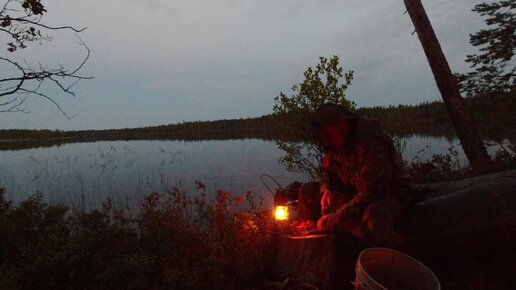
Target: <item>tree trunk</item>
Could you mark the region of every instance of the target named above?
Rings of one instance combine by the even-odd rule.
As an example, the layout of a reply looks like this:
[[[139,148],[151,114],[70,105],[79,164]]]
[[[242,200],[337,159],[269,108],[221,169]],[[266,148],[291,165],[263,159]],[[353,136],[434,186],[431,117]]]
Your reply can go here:
[[[487,169],[491,162],[471,116],[465,106],[459,91],[459,87],[456,79],[452,73],[447,61],[422,4],[420,0],[404,0],[405,5],[409,14],[424,50],[440,92],[465,153],[470,162],[471,166],[476,170],[481,171]]]
[[[320,289],[331,290],[335,289],[336,247],[335,240],[333,235],[311,235],[307,236],[279,236],[277,241],[276,258],[274,270],[276,279],[283,279],[288,276],[297,281],[312,284]]]

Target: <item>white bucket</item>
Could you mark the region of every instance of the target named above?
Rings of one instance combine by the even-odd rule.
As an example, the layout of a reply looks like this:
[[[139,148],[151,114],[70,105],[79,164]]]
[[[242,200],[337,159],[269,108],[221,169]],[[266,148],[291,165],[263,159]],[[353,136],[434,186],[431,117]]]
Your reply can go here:
[[[356,289],[363,290],[403,290],[407,289],[428,290],[439,290],[440,286],[439,282],[434,273],[423,264],[410,256],[394,250],[385,248],[368,248],[361,252],[357,260],[355,271],[356,272],[355,285]]]

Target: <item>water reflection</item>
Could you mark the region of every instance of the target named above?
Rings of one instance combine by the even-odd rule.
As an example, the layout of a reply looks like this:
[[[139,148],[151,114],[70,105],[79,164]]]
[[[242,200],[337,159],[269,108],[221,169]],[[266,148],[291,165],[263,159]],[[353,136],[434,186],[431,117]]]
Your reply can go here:
[[[114,199],[115,204],[121,205],[139,200],[142,195],[153,191],[162,192],[175,186],[179,186],[190,192],[195,192],[195,180],[202,181],[206,186],[208,193],[220,189],[236,193],[244,193],[250,191],[264,197],[266,203],[270,203],[270,197],[260,180],[262,174],[272,175],[283,185],[295,180],[304,181],[308,178],[300,174],[288,172],[277,162],[281,154],[273,141],[256,139],[188,142],[176,141],[107,141],[87,143],[71,143],[56,147],[46,147],[32,149],[1,151],[0,176],[0,186],[6,188],[8,196],[16,202],[40,190],[49,202],[64,202],[74,207],[81,208],[96,207],[109,196]],[[422,159],[428,159],[434,154],[446,154],[451,144],[460,149],[457,140],[435,137],[412,136],[401,140],[406,145],[403,151],[403,159],[410,160],[417,156]],[[458,149],[460,159],[464,160],[464,153]]]

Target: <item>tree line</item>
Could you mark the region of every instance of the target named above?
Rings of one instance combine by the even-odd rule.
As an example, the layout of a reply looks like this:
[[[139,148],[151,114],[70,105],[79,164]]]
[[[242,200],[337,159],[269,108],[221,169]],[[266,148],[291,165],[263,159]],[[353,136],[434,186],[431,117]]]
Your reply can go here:
[[[0,130],[0,140],[18,141],[16,145],[11,142],[1,142],[0,149],[25,147],[21,145],[22,140],[45,141],[49,145],[67,142],[72,142],[106,140],[180,140],[188,141],[203,140],[220,140],[258,138],[268,140],[281,139],[278,122],[271,114],[260,117],[210,121],[201,121],[183,122],[175,124],[134,128],[99,130],[66,131],[56,130],[30,130],[20,129]],[[454,129],[443,102],[439,101],[434,101],[414,105],[380,106],[359,108],[355,110],[361,115],[378,120],[383,127],[389,134],[399,136],[422,135],[455,137]],[[480,130],[484,139],[494,139],[513,138],[511,129],[516,125],[516,117],[513,113],[516,106],[515,92],[478,96],[464,99],[480,124]]]
[[[455,136],[453,125],[445,106],[442,101],[433,101],[415,105],[400,105],[396,106],[361,108],[356,110],[361,114],[378,120],[381,124],[390,134],[398,136],[407,136],[417,134],[431,136],[446,136],[451,137]],[[478,128],[482,139],[498,140],[507,138],[511,139],[515,138],[513,129],[516,124],[516,117],[513,112],[516,107],[515,91],[507,93],[493,93],[481,95],[475,97],[465,98],[465,103],[478,123]]]

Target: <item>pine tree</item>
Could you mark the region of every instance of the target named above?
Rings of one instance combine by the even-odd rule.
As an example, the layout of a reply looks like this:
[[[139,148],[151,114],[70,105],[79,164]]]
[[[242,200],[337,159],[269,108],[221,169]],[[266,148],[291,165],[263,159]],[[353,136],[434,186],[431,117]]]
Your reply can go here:
[[[472,11],[479,13],[481,16],[486,17],[485,21],[489,28],[481,30],[470,36],[470,43],[474,46],[479,48],[479,54],[468,55],[466,60],[475,70],[466,74],[462,74],[458,75],[462,91],[467,93],[468,95],[483,94],[491,92],[507,92],[513,89],[515,84],[516,66],[514,56],[516,52],[516,0],[509,0],[507,1],[498,1],[490,3],[485,3],[477,4]]]

